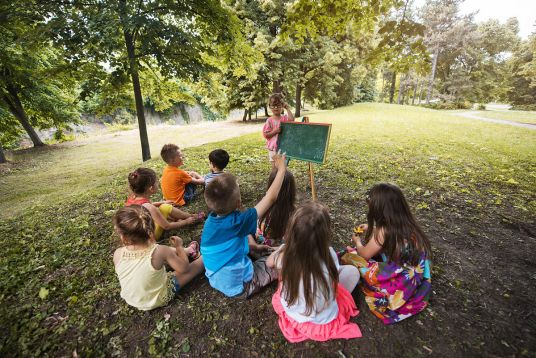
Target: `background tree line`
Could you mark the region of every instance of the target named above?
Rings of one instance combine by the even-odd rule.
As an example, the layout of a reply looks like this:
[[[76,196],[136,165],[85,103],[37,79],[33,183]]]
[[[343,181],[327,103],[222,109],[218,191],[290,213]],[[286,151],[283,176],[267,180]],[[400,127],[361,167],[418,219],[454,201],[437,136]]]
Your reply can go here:
[[[362,101],[380,101],[402,104],[423,104],[443,108],[461,108],[473,103],[495,101],[508,102],[519,108],[533,109],[536,97],[536,35],[520,40],[518,21],[514,17],[503,24],[495,20],[476,24],[472,15],[460,15],[460,0],[433,0],[417,9],[411,0],[356,0],[288,1],[284,0],[166,1],[100,0],[40,1],[17,0],[0,4],[0,161],[5,161],[2,148],[13,148],[22,134],[26,132],[35,146],[43,145],[35,129],[55,128],[59,138],[72,123],[79,122],[81,113],[99,116],[128,112],[136,115],[144,160],[151,158],[143,108],[164,112],[179,104],[199,104],[211,118],[223,117],[232,110],[242,109],[244,121],[261,109],[267,116],[266,100],[271,92],[284,92],[299,117],[305,101],[318,108],[327,109]]]

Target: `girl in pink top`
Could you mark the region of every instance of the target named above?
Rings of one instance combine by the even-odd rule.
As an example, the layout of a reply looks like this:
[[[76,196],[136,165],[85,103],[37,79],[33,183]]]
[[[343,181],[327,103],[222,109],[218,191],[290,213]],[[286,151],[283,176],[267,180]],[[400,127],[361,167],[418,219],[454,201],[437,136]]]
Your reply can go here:
[[[283,94],[277,93],[270,96],[268,105],[272,112],[272,116],[267,119],[263,129],[263,136],[267,139],[266,146],[269,152],[269,159],[273,164],[273,156],[277,151],[277,145],[278,135],[281,131],[280,126],[280,122],[294,121],[294,117],[287,103],[284,102]],[[288,114],[282,114],[284,108]]]

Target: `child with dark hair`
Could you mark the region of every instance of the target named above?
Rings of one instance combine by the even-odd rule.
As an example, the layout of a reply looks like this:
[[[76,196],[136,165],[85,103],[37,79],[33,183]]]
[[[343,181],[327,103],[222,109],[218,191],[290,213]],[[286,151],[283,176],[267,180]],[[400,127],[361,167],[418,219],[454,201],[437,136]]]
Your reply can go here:
[[[269,159],[273,164],[273,157],[276,153],[278,149],[277,147],[278,135],[281,131],[280,126],[281,122],[294,121],[294,117],[290,108],[284,100],[284,96],[280,93],[276,93],[271,95],[268,101],[268,106],[272,112],[272,115],[266,121],[262,131],[263,135],[266,140],[266,147],[269,152]],[[283,114],[284,109],[286,108],[287,114]]]
[[[347,339],[361,337],[361,333],[357,324],[349,322],[350,317],[355,316],[359,313],[351,294],[359,280],[358,271],[354,266],[348,265],[339,266],[337,256],[330,244],[331,236],[331,219],[325,206],[315,202],[309,202],[297,209],[290,219],[285,236],[285,244],[268,257],[267,266],[276,268],[279,272],[280,284],[272,299],[272,304],[279,317],[279,326],[286,339],[293,343],[309,339],[319,341],[342,338]]]
[[[161,157],[168,165],[164,168],[161,181],[162,192],[165,199],[172,201],[175,205],[183,206],[193,200],[195,193],[196,185],[204,184],[204,178],[195,171],[186,171],[180,168],[184,163],[184,157],[178,146],[174,144],[165,144],[161,150]]]
[[[427,307],[431,289],[431,273],[430,266],[431,248],[429,240],[416,221],[401,190],[395,184],[381,183],[372,187],[367,194],[366,201],[368,207],[367,224],[360,225],[358,231],[363,231],[365,244],[362,243],[360,234],[355,234],[352,238],[356,245],[355,249],[349,248],[349,252],[342,257],[342,261],[358,267],[362,278],[365,299],[372,312],[386,324],[392,324],[419,313]],[[380,260],[375,259],[379,256]]]
[[[295,209],[296,197],[296,185],[294,175],[288,170],[286,170],[280,192],[275,202],[265,214],[259,218],[259,223],[257,233],[257,237],[260,242],[270,246],[278,246],[283,242],[285,231],[288,221]],[[272,185],[278,170],[273,170],[268,179],[268,188]]]
[[[204,176],[204,183],[205,187],[216,177],[222,174],[224,170],[229,162],[229,155],[226,150],[220,149],[216,149],[209,153],[209,159],[210,173]]]
[[[152,169],[146,168],[139,168],[128,175],[128,180],[131,192],[132,192],[125,204],[126,206],[135,205],[140,205],[146,208],[153,218],[155,225],[155,231],[154,235],[156,240],[160,238],[164,230],[177,229],[181,227],[195,223],[203,219],[205,213],[191,214],[187,213],[172,206],[170,202],[166,201],[158,202],[151,202],[150,197],[158,191],[158,182],[156,174]]]
[[[253,236],[256,232],[258,216],[263,216],[276,200],[285,174],[285,158],[277,155],[274,158],[277,173],[275,179],[265,195],[255,207],[240,211],[242,206],[240,191],[236,178],[232,174],[224,173],[218,176],[206,187],[204,195],[206,203],[211,211],[207,218],[202,233],[201,248],[206,268],[206,275],[211,286],[229,297],[246,298],[259,291],[265,286],[277,279],[277,272],[266,267],[266,256],[253,262],[248,256],[251,248],[257,251],[268,249],[266,246],[256,247]]]
[[[154,223],[148,210],[140,205],[132,205],[118,210],[113,219],[114,227],[124,246],[119,248],[114,252],[113,259],[115,270],[121,286],[121,296],[128,304],[141,310],[149,310],[166,305],[179,291],[186,284],[203,271],[203,261],[201,257],[190,263],[188,259],[194,252],[193,247],[183,248],[183,243],[181,238],[177,236],[170,237],[174,248],[168,246],[155,244]],[[169,265],[174,272],[166,272],[165,264]]]

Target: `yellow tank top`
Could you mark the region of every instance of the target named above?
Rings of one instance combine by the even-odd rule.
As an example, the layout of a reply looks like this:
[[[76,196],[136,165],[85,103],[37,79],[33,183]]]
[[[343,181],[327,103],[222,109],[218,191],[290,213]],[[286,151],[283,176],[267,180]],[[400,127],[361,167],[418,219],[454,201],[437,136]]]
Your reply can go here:
[[[119,262],[115,268],[121,287],[121,296],[128,304],[141,310],[150,310],[167,304],[173,296],[171,276],[173,273],[167,274],[164,266],[158,270],[154,269],[151,263],[152,254],[158,245],[155,244],[143,250],[128,250],[123,247]]]

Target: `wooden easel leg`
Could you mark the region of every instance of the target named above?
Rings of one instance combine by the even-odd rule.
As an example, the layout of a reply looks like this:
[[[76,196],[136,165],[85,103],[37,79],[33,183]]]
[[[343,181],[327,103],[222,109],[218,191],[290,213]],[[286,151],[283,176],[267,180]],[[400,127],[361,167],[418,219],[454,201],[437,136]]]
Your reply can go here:
[[[312,196],[313,201],[316,201],[316,191],[314,183],[314,178],[313,173],[312,164],[313,163],[309,162],[309,170],[310,184],[311,188]]]

